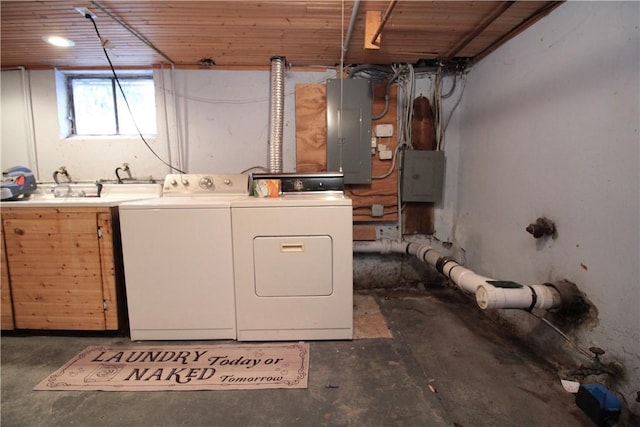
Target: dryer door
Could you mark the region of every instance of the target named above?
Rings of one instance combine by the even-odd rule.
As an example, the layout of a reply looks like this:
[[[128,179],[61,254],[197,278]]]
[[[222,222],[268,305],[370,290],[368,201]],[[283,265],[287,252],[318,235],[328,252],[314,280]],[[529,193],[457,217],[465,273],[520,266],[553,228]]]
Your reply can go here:
[[[317,296],[327,296],[333,294],[333,255],[332,240],[330,236],[278,236],[276,237],[255,237],[253,243],[253,250],[255,274],[255,294],[260,297]]]

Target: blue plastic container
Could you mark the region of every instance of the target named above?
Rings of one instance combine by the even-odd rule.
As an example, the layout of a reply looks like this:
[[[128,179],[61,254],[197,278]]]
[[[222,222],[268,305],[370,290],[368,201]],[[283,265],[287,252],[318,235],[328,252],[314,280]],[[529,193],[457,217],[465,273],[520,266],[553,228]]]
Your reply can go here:
[[[613,425],[618,420],[622,406],[620,399],[615,394],[602,384],[581,384],[576,397],[576,405],[580,408],[600,427],[605,427]]]

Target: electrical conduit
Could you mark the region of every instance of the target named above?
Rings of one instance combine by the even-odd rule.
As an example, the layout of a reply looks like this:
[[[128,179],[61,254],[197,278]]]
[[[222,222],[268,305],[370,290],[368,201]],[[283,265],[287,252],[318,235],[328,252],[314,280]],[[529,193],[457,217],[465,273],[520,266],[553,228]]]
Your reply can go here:
[[[343,71],[345,57],[349,47],[349,44],[355,24],[359,7],[360,0],[355,0],[353,6],[350,21],[345,39],[342,47],[341,58],[341,71],[340,75],[342,79],[342,69]]]
[[[445,256],[429,246],[414,242],[402,242],[382,239],[371,242],[354,242],[353,251],[357,253],[378,253],[382,254],[397,253],[411,255],[435,268],[443,275],[448,278],[459,288],[465,292],[475,294],[477,305],[482,309],[524,309],[531,310],[535,308],[540,309],[549,309],[559,307],[562,301],[559,293],[552,285],[523,285],[513,284],[507,288],[501,284],[513,282],[502,282],[480,275],[461,265],[453,259]]]

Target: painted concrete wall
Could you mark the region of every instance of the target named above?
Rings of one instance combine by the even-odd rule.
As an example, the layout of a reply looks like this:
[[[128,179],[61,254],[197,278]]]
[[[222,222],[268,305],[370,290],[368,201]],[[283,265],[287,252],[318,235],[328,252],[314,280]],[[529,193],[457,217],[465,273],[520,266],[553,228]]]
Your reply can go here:
[[[0,79],[2,100],[0,107],[1,139],[1,171],[13,166],[25,166],[34,169],[34,163],[33,152],[28,149],[32,146],[32,128],[30,124],[30,112],[28,98],[24,90],[29,88],[25,83],[28,78],[27,72],[23,70],[3,71]]]
[[[94,181],[98,179],[115,179],[114,170],[124,162],[129,162],[134,173],[140,178],[152,176],[163,177],[168,169],[156,160],[138,138],[69,138],[61,137],[59,114],[65,115],[58,107],[58,97],[56,91],[56,83],[57,73],[52,70],[33,70],[26,73],[26,85],[10,85],[10,91],[5,92],[5,82],[21,80],[20,71],[2,71],[3,86],[2,97],[2,170],[17,164],[28,164],[40,181],[51,183],[53,172],[61,166],[66,166],[75,181]],[[159,138],[149,138],[148,142],[161,157],[166,157],[168,151],[164,142],[163,127],[159,126]],[[25,113],[25,98],[32,112],[32,119]],[[29,158],[28,152],[34,152],[33,158]]]
[[[188,141],[186,149],[186,167],[193,173],[212,171],[237,173],[254,166],[268,166],[270,73],[259,71],[190,71],[175,71],[176,104],[178,113],[179,126],[178,133],[183,141]],[[327,79],[335,77],[335,71],[322,72],[285,72],[285,96],[283,142],[283,171],[295,171],[296,164],[295,123],[295,85],[301,83],[324,83]],[[167,81],[171,80],[170,72],[165,72]]]
[[[268,154],[270,75],[268,71],[160,70],[155,72],[158,136],[146,140],[162,159],[191,173],[236,173],[253,166],[267,166]],[[114,170],[123,163],[129,163],[134,176],[141,178],[152,177],[162,179],[170,170],[150,152],[139,138],[60,138],[59,111],[56,93],[56,73],[51,70],[28,71],[27,76],[34,119],[32,128],[25,111],[25,92],[21,86],[21,71],[6,71],[2,73],[2,169],[19,164],[29,164],[41,181],[51,181],[53,172],[63,165],[67,167],[74,180],[91,181],[98,179],[115,179]],[[283,153],[283,170],[295,171],[295,84],[300,83],[320,83],[336,74],[328,69],[326,72],[287,72],[285,76],[285,109]],[[35,151],[37,158],[37,172],[35,162],[28,157],[29,150]],[[35,138],[28,138],[31,127]]]
[[[582,347],[598,346],[604,349],[609,360],[620,360],[625,366],[627,379],[622,386],[626,400],[638,411],[639,404],[635,402],[640,380],[640,244],[639,127],[640,43],[639,38],[640,2],[568,2],[472,68],[469,75],[460,118],[459,186],[455,230],[456,244],[465,250],[469,267],[490,277],[530,284],[567,279],[577,284],[599,310],[598,326],[591,330],[582,330],[578,337]],[[544,215],[557,223],[558,235],[555,240],[537,241],[525,231],[526,225]]]

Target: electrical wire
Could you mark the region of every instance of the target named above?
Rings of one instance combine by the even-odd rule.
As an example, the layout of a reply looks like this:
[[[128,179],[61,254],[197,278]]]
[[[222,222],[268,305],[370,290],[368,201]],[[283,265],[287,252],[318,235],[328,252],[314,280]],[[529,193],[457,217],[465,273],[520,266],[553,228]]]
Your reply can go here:
[[[135,128],[144,144],[155,157],[171,169],[183,174],[187,173],[173,166],[161,158],[151,147],[142,134],[137,124],[128,101],[121,85],[114,67],[111,61],[102,38],[100,34],[94,18],[89,13],[84,16],[91,21],[93,25],[107,60],[115,80],[122,95]]]
[[[374,176],[372,176],[372,179],[384,179],[391,175],[395,169],[395,168],[397,161],[398,152],[402,144],[398,144],[394,150],[394,153],[392,157],[392,162],[391,166],[387,172],[382,175]]]
[[[392,76],[388,81],[386,89],[386,102],[388,102],[389,89],[391,82],[397,80],[398,84],[401,89],[402,98],[400,120],[400,128],[397,133],[399,137],[398,145],[394,149],[391,166],[387,172],[381,175],[376,176],[372,176],[372,179],[385,179],[393,173],[397,163],[399,172],[401,170],[400,150],[406,147],[412,148],[411,120],[413,113],[413,99],[415,92],[415,72],[412,64],[403,64],[399,66],[392,66]],[[387,104],[384,113],[389,108]]]
[[[391,78],[387,81],[385,89],[385,105],[382,112],[378,114],[372,116],[372,120],[377,120],[383,118],[387,114],[389,105],[389,96],[391,84],[397,79],[404,69],[403,66],[398,68],[394,66],[393,68],[395,71]]]
[[[442,84],[443,70],[440,66],[436,72],[435,79],[433,86],[432,97],[432,103],[434,106],[434,126],[436,130],[436,144],[438,150],[443,150],[444,148],[446,130],[454,114],[462,99],[466,85],[466,72],[461,72],[459,77],[455,73],[452,87],[447,94],[442,94]],[[459,78],[462,80],[462,87],[460,93],[447,118],[444,118],[443,105],[442,100],[449,98],[453,95],[457,88]]]
[[[252,170],[256,169],[261,170],[265,172],[269,172],[269,169],[263,166],[252,166],[239,173],[244,174]]]
[[[452,96],[455,91],[457,84],[457,73],[454,77],[451,89],[446,93],[448,94],[443,94],[441,95],[443,99],[447,99]]]
[[[591,360],[595,359],[594,355],[582,348],[557,327],[550,322],[546,319],[536,314],[529,311],[525,310],[526,311],[535,317],[539,319],[549,326],[571,345],[581,353]]]
[[[400,107],[401,113],[399,114],[400,118],[400,128],[398,134],[400,137],[400,142],[405,144],[408,148],[413,148],[412,139],[412,131],[411,122],[413,114],[413,100],[415,96],[415,70],[411,64],[407,64],[399,71],[403,71],[399,75],[398,80],[398,84],[400,88],[401,98],[402,101]]]
[[[460,94],[449,115],[444,125],[443,132],[443,136],[446,131],[451,120],[456,110],[462,99],[466,85],[466,75],[464,75],[460,78],[463,80],[462,90],[461,88]],[[454,77],[454,83],[456,78],[457,77]],[[454,90],[455,88],[455,83],[454,85]]]
[[[388,197],[393,196],[395,197],[397,193],[396,192],[390,193],[369,193],[369,194],[362,192],[358,192],[348,189],[344,192],[348,195],[353,195],[357,197]]]
[[[437,150],[444,150],[444,134],[442,130],[442,98],[441,94],[442,72],[442,68],[440,65],[435,73],[432,97],[432,104],[434,108],[434,125],[436,136],[436,144]]]

